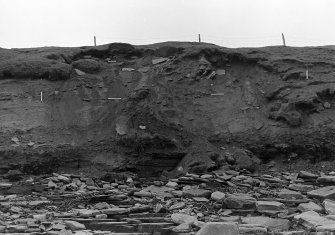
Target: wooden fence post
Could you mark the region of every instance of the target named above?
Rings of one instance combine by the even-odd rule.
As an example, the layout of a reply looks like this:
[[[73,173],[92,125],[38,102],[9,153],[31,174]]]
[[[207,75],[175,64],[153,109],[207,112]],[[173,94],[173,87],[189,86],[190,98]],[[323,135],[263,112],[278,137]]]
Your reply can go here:
[[[283,33],[282,34],[283,46],[286,47],[285,37]]]

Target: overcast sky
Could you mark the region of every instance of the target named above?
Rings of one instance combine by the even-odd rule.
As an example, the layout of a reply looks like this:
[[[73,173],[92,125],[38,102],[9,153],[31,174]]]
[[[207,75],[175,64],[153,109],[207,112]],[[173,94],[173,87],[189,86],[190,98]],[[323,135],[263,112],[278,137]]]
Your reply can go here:
[[[72,46],[93,45],[93,35],[96,35],[98,44],[104,44],[112,42],[126,42],[134,44],[146,44],[164,41],[197,41],[199,32],[203,42],[209,42],[228,47],[252,47],[282,44],[281,32],[285,34],[287,45],[298,46],[335,45],[335,39],[335,0],[329,0],[0,0],[0,47],[9,48],[20,47],[61,46]]]

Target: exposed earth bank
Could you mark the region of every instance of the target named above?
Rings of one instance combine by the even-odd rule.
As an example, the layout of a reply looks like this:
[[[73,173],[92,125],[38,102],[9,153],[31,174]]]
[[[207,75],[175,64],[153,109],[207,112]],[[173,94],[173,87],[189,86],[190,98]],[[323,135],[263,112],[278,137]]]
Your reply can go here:
[[[67,172],[83,172],[100,175],[122,171],[131,171],[144,175],[153,175],[188,172],[204,172],[221,168],[237,168],[251,171],[260,170],[306,169],[311,166],[325,170],[333,168],[335,115],[334,47],[310,47],[306,48],[276,47],[229,49],[210,44],[198,43],[167,42],[153,45],[139,46],[117,43],[94,47],[66,48],[0,49],[0,162],[0,173],[15,178],[19,173],[38,174],[58,171]]]

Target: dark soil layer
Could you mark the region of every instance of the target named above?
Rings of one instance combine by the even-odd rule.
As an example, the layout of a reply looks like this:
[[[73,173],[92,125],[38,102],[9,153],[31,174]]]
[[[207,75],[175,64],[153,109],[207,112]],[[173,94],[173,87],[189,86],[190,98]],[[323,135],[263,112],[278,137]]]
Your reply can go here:
[[[157,175],[164,171],[173,173],[186,171],[200,172],[217,169],[221,167],[244,168],[250,171],[267,169],[285,164],[290,167],[316,164],[330,166],[321,162],[334,160],[335,96],[334,68],[335,64],[335,47],[310,47],[306,48],[276,47],[230,49],[202,43],[167,42],[153,45],[139,46],[117,43],[95,47],[65,48],[0,49],[0,144],[1,173],[6,174],[10,170],[19,170],[25,173],[37,174],[54,172],[56,168],[62,171],[84,171],[94,174],[102,174],[119,171],[134,171],[146,175]],[[261,167],[260,162],[268,164]]]

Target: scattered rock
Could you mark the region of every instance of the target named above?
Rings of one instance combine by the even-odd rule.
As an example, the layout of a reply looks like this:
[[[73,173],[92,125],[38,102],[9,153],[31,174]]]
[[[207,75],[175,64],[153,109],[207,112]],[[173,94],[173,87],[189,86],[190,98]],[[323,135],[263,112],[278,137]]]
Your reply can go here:
[[[176,182],[169,181],[166,185],[167,187],[176,188],[178,185],[178,183]]]
[[[211,194],[211,199],[215,201],[222,201],[225,197],[226,196],[225,193],[218,191],[214,192]]]
[[[10,183],[1,183],[0,181],[0,189],[7,189],[12,187],[12,184]]]
[[[183,190],[183,196],[190,198],[195,197],[202,197],[209,198],[211,195],[211,191],[203,189],[192,188],[192,189]]]
[[[299,192],[294,191],[290,190],[283,188],[285,189],[281,189],[281,190],[278,194],[279,197],[285,199],[302,199],[303,197],[303,195]]]
[[[305,228],[309,229],[313,229],[317,227],[318,226],[325,225],[333,223],[332,221],[326,218],[320,216],[317,212],[313,211],[307,211],[295,216],[294,215],[294,219],[298,220]]]
[[[184,208],[186,206],[185,202],[178,202],[180,203],[176,203],[169,207],[170,212],[171,211],[174,210],[178,210]]]
[[[20,144],[20,142],[18,138],[16,137],[12,137],[11,140],[16,144]]]
[[[86,229],[85,225],[75,221],[66,220],[66,221],[63,222],[67,225],[65,226],[67,226],[73,231],[81,230],[85,230]]]
[[[335,215],[335,201],[334,201],[327,199],[326,200],[325,199],[323,203],[326,213],[327,211],[327,214],[331,215]]]
[[[67,177],[62,175],[58,175],[57,178],[58,180],[63,182],[66,183],[70,183],[71,181],[71,179]]]
[[[263,226],[256,224],[240,224],[239,227],[239,234],[252,234],[263,235],[267,235],[268,233],[267,228]]]
[[[167,61],[169,59],[167,58],[156,58],[158,59],[153,59],[152,62],[153,65],[159,64]]]
[[[204,224],[202,228],[198,231],[196,235],[238,235],[239,233],[237,223],[233,223],[215,222],[211,222]]]
[[[328,186],[324,187],[314,190],[308,192],[307,195],[314,198],[323,199],[334,199],[335,201],[335,186]]]
[[[307,202],[309,203],[304,203],[298,204],[300,205],[296,208],[302,212],[310,211],[321,212],[323,211],[323,207],[322,207],[317,204],[313,202]]]
[[[285,219],[275,219],[268,217],[260,216],[257,216],[253,217],[248,217],[242,218],[242,223],[249,224],[260,225],[266,228],[270,231],[275,232],[285,231],[289,229],[289,220]]]
[[[310,172],[306,171],[300,171],[298,176],[301,178],[306,179],[317,179],[319,176]]]
[[[321,184],[335,184],[335,176],[322,176],[318,178],[317,177],[317,182]]]
[[[191,227],[189,223],[183,223],[173,228],[172,231],[173,231],[177,233],[186,233],[191,232]]]
[[[187,224],[191,225],[194,224],[195,221],[197,221],[197,218],[193,216],[185,214],[177,213],[175,213],[171,215],[171,219],[174,223],[179,224]]]
[[[122,68],[122,71],[129,71],[130,72],[136,70],[133,68]]]
[[[86,73],[78,69],[74,69],[76,73],[78,76],[82,76],[86,75]]]
[[[278,202],[274,201],[257,201],[257,208],[258,212],[263,213],[278,213],[283,211],[285,207],[283,203]]]
[[[235,194],[233,195],[229,195],[224,201],[225,205],[230,209],[241,209],[245,210],[256,209],[256,199],[251,196],[247,194]]]

